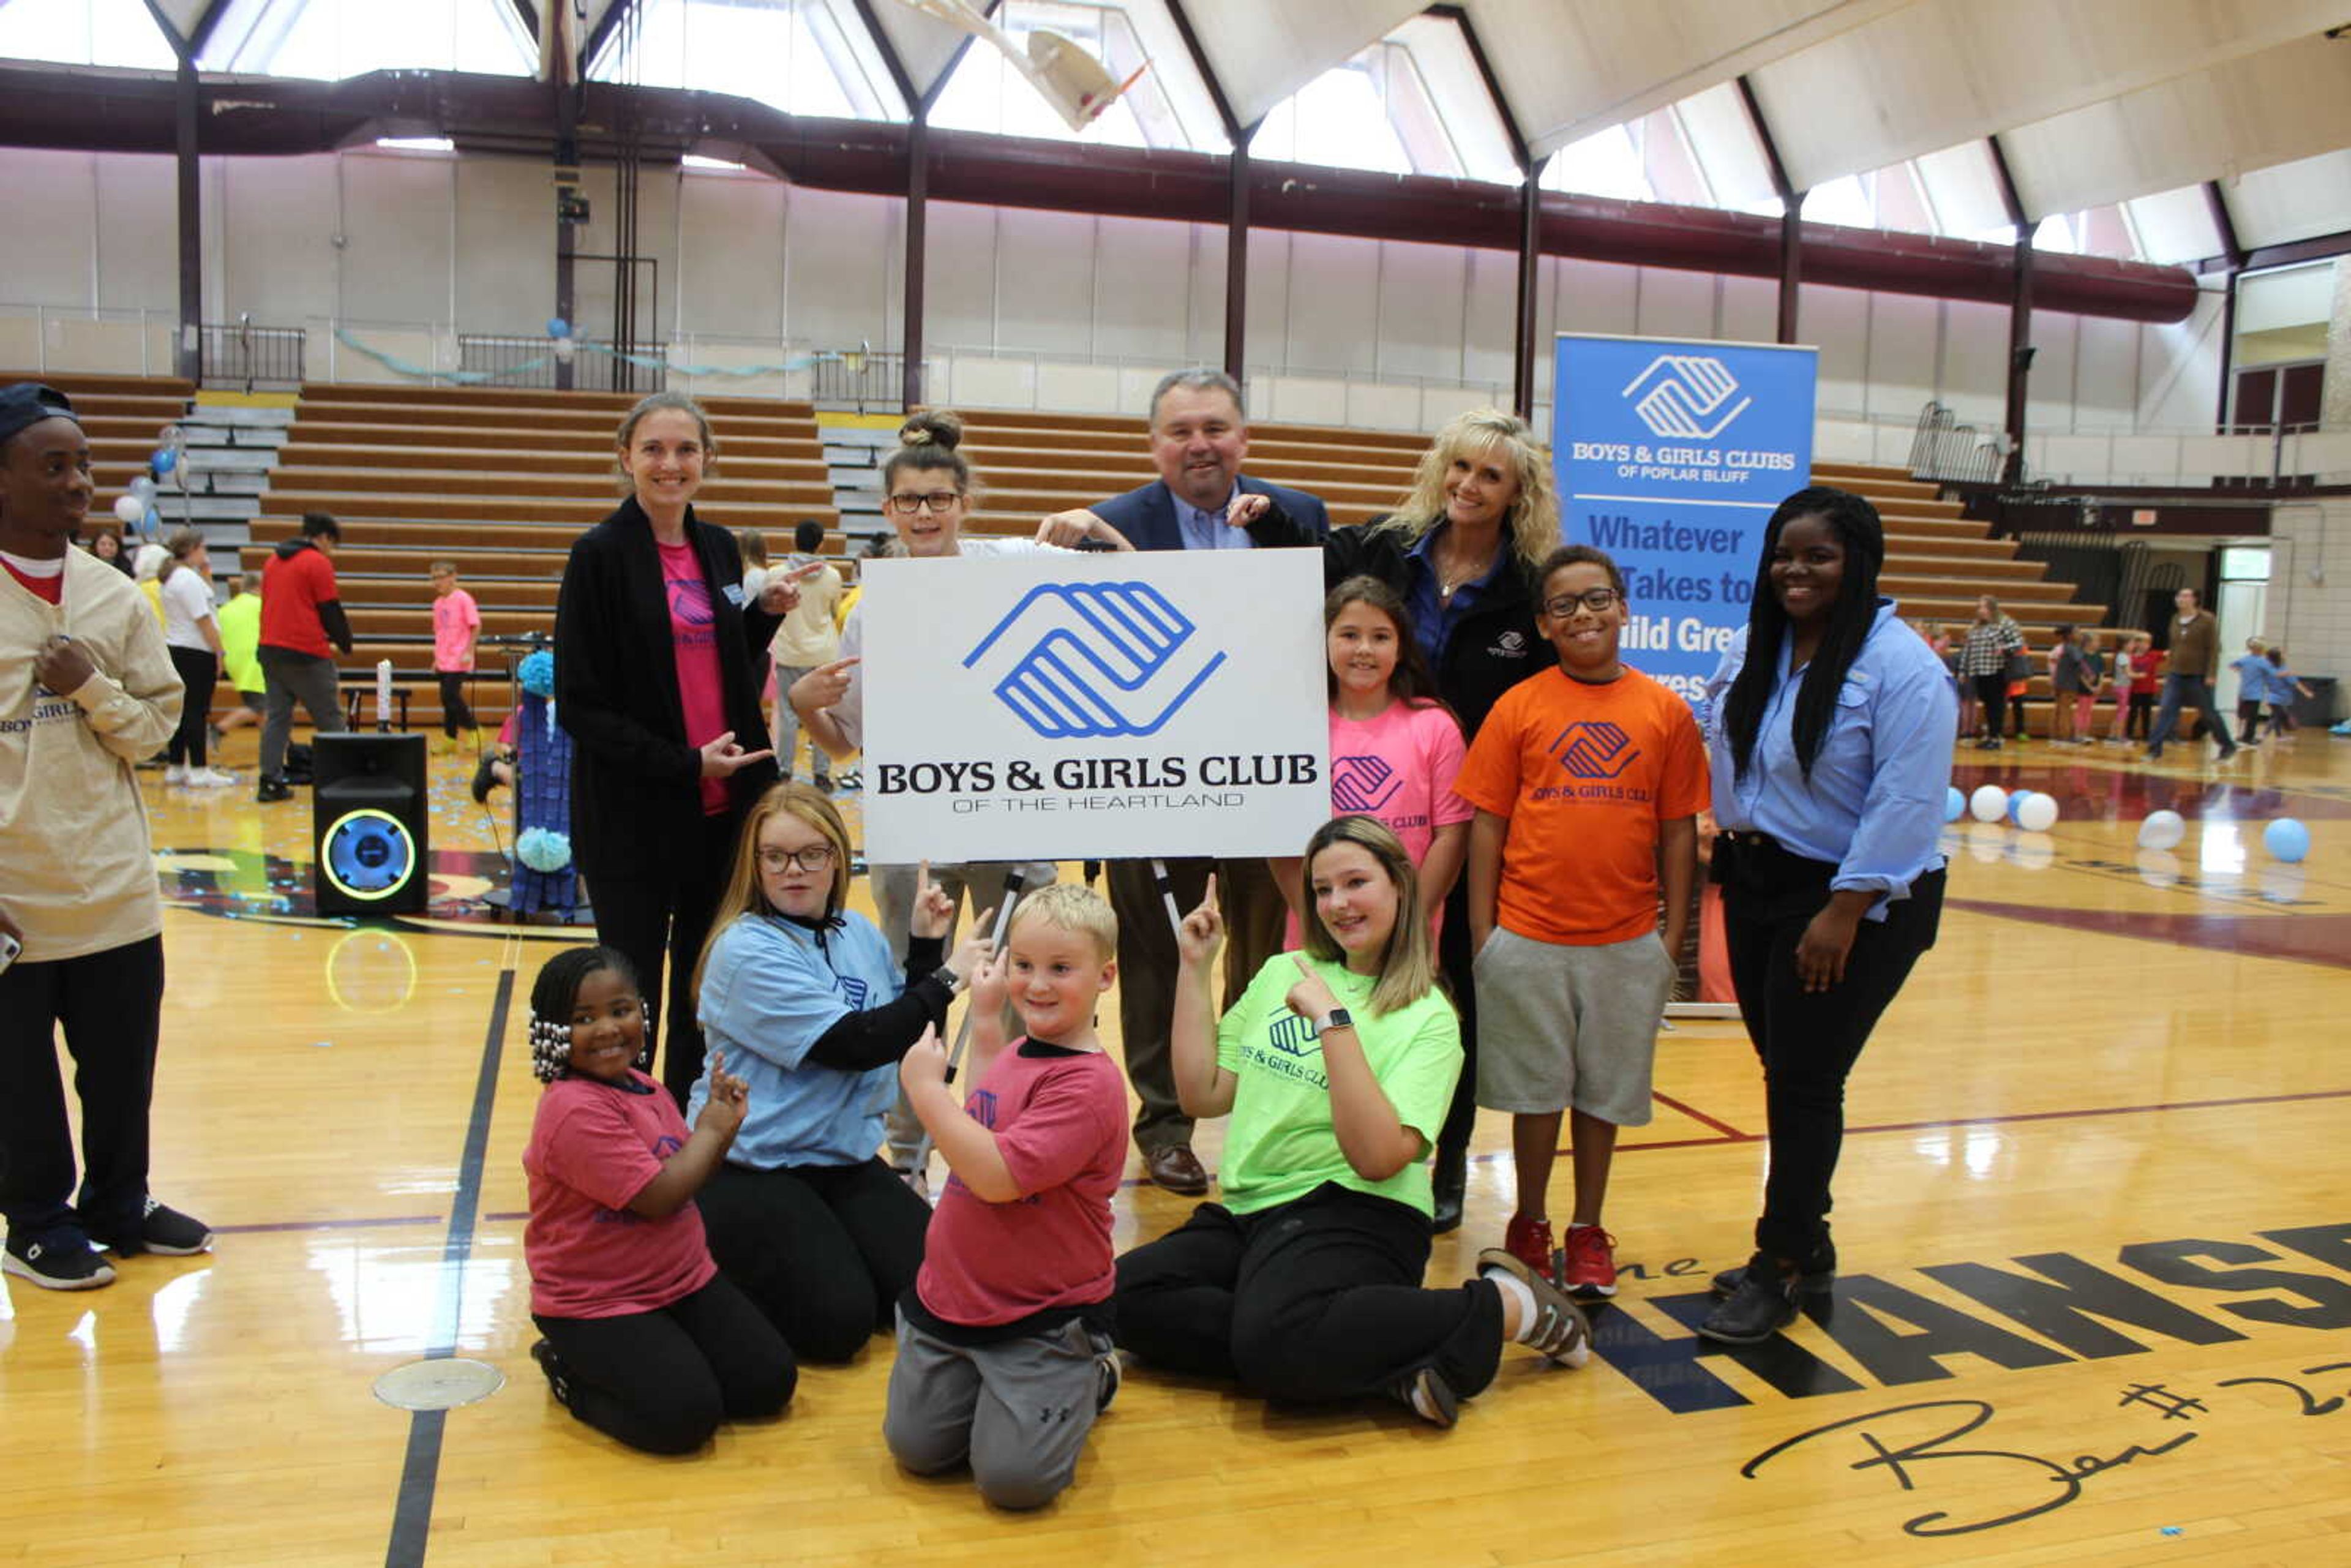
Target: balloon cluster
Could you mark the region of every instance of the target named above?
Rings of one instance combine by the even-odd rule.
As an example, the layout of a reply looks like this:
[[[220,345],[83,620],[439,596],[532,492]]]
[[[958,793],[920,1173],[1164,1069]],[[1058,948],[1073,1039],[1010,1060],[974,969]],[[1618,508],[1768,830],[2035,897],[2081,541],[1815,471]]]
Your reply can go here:
[[[2266,824],[2261,836],[2263,847],[2273,859],[2285,863],[2298,863],[2306,857],[2312,846],[2312,836],[2305,823],[2294,818],[2278,818]],[[2142,850],[2168,851],[2180,844],[2186,834],[2186,822],[2179,812],[2167,809],[2150,812],[2141,824],[2136,841]]]
[[[516,853],[527,867],[540,873],[553,873],[564,870],[571,864],[572,848],[569,834],[544,828],[531,828],[524,831],[517,840]]]
[[[2011,792],[1993,784],[1985,784],[1965,799],[1965,810],[1977,821],[1990,825],[2004,820],[2029,832],[2044,832],[2053,826],[2060,815],[2058,802],[2047,793],[2019,789]],[[1960,792],[1952,788],[1947,799],[1947,821],[1956,821]]]
[[[526,693],[544,697],[552,696],[554,690],[554,656],[550,650],[541,649],[526,656],[517,665],[517,677]]]

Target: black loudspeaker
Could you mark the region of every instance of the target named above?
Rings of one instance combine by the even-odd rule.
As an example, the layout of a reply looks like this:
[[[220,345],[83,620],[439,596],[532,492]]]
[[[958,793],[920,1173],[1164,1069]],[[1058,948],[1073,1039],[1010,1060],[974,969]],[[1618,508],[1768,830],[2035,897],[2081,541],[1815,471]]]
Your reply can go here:
[[[318,915],[422,914],[429,897],[429,822],[426,789],[426,737],[422,734],[339,733],[317,736],[314,745],[314,886]]]

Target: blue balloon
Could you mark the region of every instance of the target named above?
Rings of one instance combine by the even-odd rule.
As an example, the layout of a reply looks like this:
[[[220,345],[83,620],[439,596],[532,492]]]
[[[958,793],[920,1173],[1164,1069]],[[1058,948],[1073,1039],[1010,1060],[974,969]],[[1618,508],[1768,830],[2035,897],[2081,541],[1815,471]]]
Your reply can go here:
[[[175,449],[167,446],[157,448],[151,460],[152,472],[159,477],[169,475],[176,465],[179,455]]]
[[[2268,824],[2262,833],[2263,845],[2273,857],[2283,862],[2298,862],[2305,858],[2311,846],[2311,835],[2306,826],[2297,819],[2280,818]]]
[[[2010,791],[2005,815],[2011,825],[2018,822],[2018,811],[2024,802],[2033,792],[2023,788]]]
[[[1945,821],[1949,822],[1957,821],[1966,811],[1968,803],[1966,795],[1954,786],[1947,788],[1947,795]]]
[[[559,316],[550,318],[546,324],[547,334],[549,338],[559,340],[569,338],[571,332],[570,324],[564,319]]]
[[[529,653],[520,663],[517,673],[521,685],[527,692],[542,696],[550,696],[554,689],[554,657],[551,651],[541,649]]]

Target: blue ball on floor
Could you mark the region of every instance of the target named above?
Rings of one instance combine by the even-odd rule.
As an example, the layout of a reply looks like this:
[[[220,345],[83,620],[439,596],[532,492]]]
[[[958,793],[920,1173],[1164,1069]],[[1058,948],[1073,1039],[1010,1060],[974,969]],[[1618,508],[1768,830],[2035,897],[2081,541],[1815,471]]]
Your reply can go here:
[[[2019,789],[2009,792],[2005,812],[2007,820],[2013,825],[2021,825],[2018,813],[2020,810],[2034,792],[2025,789]]]
[[[1947,823],[1956,821],[1968,810],[1968,798],[1960,789],[1954,786],[1947,788],[1945,820]]]
[[[2263,831],[2262,841],[2265,848],[2273,858],[2288,863],[2299,862],[2305,858],[2311,846],[2311,836],[2306,826],[2297,819],[2282,818],[2270,822]]]

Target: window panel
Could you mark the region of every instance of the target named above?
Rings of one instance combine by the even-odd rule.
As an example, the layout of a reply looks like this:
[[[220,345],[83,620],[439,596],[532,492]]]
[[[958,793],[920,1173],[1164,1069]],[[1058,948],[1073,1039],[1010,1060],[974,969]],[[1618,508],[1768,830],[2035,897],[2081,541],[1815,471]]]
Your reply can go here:
[[[589,72],[592,79],[727,93],[762,102],[788,113],[867,120],[894,119],[895,93],[874,79],[879,61],[869,63],[823,0],[641,0],[633,16],[614,35]]]
[[[176,70],[177,57],[168,39],[141,0],[7,0],[0,5],[0,57],[69,65],[87,65],[159,70]]]
[[[2183,187],[2132,200],[2126,205],[2145,258],[2158,263],[2179,263],[2220,255],[2225,248],[2202,186]]]
[[[407,0],[397,7],[371,0],[233,0],[199,62],[203,69],[332,80],[387,69],[436,69],[512,76],[535,75],[538,48],[505,0]]]

